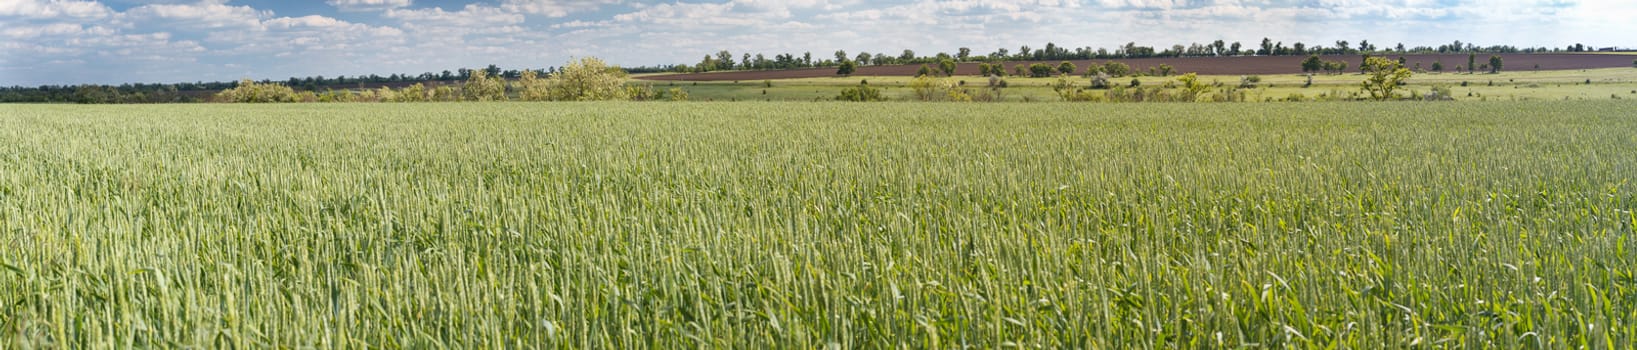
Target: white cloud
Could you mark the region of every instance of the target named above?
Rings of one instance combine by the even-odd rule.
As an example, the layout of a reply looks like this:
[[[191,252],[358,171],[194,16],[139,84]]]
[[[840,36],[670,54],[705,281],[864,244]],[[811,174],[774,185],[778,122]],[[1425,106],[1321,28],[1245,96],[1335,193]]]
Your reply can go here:
[[[8,28],[0,31],[0,35],[14,39],[29,39],[41,37],[73,36],[88,35],[96,35],[100,36],[113,34],[114,30],[109,28],[97,26],[87,27],[78,24],[62,23],[53,23],[40,26],[31,26]]]
[[[385,12],[385,17],[399,20],[415,27],[429,29],[434,29],[442,27],[477,28],[500,25],[512,25],[525,22],[523,15],[498,8],[474,4],[470,4],[458,11],[446,11],[441,8],[419,9],[407,10],[395,9]]]
[[[252,27],[258,25],[261,19],[272,16],[272,11],[258,10],[249,6],[227,6],[223,0],[207,1],[191,4],[151,4],[130,9],[122,14],[132,19],[158,24],[165,27],[176,27],[180,26],[210,28],[239,27]]]
[[[567,16],[571,14],[595,10],[606,5],[618,4],[621,0],[505,0],[501,7],[508,11],[558,18]]]
[[[66,17],[73,18],[103,18],[112,13],[111,9],[95,1],[55,0],[5,0],[0,2],[0,17],[14,17],[46,19]]]
[[[326,3],[342,11],[366,11],[381,10],[412,6],[412,0],[327,0]]]

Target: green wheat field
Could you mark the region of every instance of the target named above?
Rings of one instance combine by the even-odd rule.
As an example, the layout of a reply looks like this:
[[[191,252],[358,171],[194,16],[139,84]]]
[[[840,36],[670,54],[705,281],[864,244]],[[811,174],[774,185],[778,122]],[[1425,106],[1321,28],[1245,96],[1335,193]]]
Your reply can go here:
[[[0,348],[956,348],[1612,348],[1637,343],[1637,103],[1607,100],[1563,102],[1192,104],[515,103],[114,106],[16,105],[0,108]]]

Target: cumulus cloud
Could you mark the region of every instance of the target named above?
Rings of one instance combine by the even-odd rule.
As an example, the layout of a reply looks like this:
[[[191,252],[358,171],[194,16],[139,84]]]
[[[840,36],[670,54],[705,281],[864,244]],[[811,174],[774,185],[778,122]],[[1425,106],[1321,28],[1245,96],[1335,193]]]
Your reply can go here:
[[[354,12],[357,11],[368,11],[381,10],[405,7],[412,5],[412,0],[327,0],[326,3],[342,11]]]
[[[556,18],[565,17],[571,14],[595,10],[607,5],[618,4],[620,0],[505,0],[502,4],[502,8],[509,11],[527,14],[540,15]]]
[[[92,19],[106,17],[114,11],[100,3],[93,1],[59,0],[6,0],[0,2],[0,17],[15,17],[37,19],[68,18]]]
[[[225,4],[225,1],[217,0],[188,4],[153,4],[136,7],[123,13],[127,18],[172,27],[220,28],[229,27],[247,27],[259,25],[261,18],[272,16],[272,12],[267,10],[259,10],[249,6],[234,6]]]

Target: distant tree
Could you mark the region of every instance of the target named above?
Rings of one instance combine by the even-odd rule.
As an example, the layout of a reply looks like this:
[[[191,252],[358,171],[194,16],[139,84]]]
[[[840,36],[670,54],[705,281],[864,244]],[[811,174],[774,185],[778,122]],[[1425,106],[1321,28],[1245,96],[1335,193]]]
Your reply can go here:
[[[1296,42],[1293,46],[1293,54],[1298,55],[1306,54],[1306,45],[1300,42]]]
[[[920,77],[930,75],[932,71],[928,65],[922,64],[916,74],[916,77]]]
[[[968,61],[970,57],[972,49],[965,47],[959,48],[956,56],[959,61],[964,62]]]
[[[735,68],[735,63],[733,54],[726,50],[722,50],[717,53],[716,58],[717,67],[714,69],[721,70],[731,70]]]
[[[244,79],[238,83],[236,87],[226,89],[215,95],[215,99],[220,102],[245,103],[263,103],[298,102],[298,97],[293,88],[279,84],[269,83],[257,83],[249,79]],[[97,91],[93,93],[86,93],[91,89],[83,89],[84,91],[76,91],[78,102],[85,103],[98,102],[93,100],[105,99],[98,96],[91,95],[106,94],[108,91]]]
[[[1264,56],[1273,54],[1274,44],[1270,38],[1264,38],[1261,43],[1261,49],[1256,54]]]
[[[1236,41],[1231,44],[1229,52],[1230,54],[1235,56],[1240,55],[1242,46],[1241,43]]]
[[[1175,72],[1175,68],[1167,64],[1160,64],[1158,67],[1159,75],[1163,77],[1168,76]]]
[[[1226,45],[1224,41],[1219,39],[1220,40],[1215,40],[1212,44],[1213,51],[1215,56],[1222,56],[1227,54],[1226,49]]]
[[[1440,72],[1442,71],[1444,67],[1441,61],[1435,61],[1431,66],[1431,70],[1435,72]]]
[[[992,69],[991,65],[986,62],[980,62],[978,65],[980,76],[988,76],[992,75],[990,70]]]
[[[1013,71],[1013,75],[1020,76],[1028,76],[1028,69],[1025,65],[1021,64],[1015,64]]]
[[[856,64],[861,65],[868,64],[872,56],[866,52],[860,52],[856,58]]]
[[[1127,64],[1119,62],[1110,61],[1103,64],[1103,71],[1112,76],[1117,77],[1122,77],[1131,74],[1131,69]]]
[[[1336,48],[1340,51],[1339,54],[1348,54],[1350,46],[1348,41],[1344,40],[1339,40],[1335,42]]]
[[[1402,54],[1406,52],[1406,49],[1404,44],[1399,42],[1396,46],[1396,51],[1397,51]]]
[[[1503,62],[1501,57],[1497,55],[1492,55],[1489,60],[1490,73],[1499,73],[1502,69]]]
[[[905,49],[899,57],[902,62],[907,63],[912,60],[916,58],[914,51],[909,49]]]
[[[516,89],[519,93],[519,99],[525,101],[548,101],[551,97],[548,81],[541,79],[534,70],[525,70],[519,80],[514,83]]]
[[[501,74],[501,70],[497,65],[491,64],[486,68],[485,67],[484,72],[488,74],[489,77],[499,77]]]
[[[1305,59],[1301,62],[1302,72],[1315,72],[1319,71],[1323,69],[1323,63],[1318,55],[1312,55]]]
[[[566,101],[618,100],[627,98],[625,88],[626,76],[625,71],[616,66],[610,66],[600,59],[593,57],[587,57],[576,60],[572,60],[557,73],[550,77],[551,94],[553,100]]]
[[[473,70],[468,78],[462,87],[463,93],[467,100],[472,101],[504,101],[507,99],[505,87],[502,79],[496,76],[492,76],[488,74],[489,70],[484,69],[482,70]]]
[[[849,60],[844,60],[839,64],[838,69],[836,74],[842,76],[848,76],[854,73],[856,69],[856,62]]]
[[[1386,100],[1394,97],[1393,93],[1396,88],[1402,85],[1403,81],[1412,76],[1411,72],[1394,61],[1381,57],[1369,57],[1361,68],[1369,75],[1362,83],[1362,89],[1369,93],[1374,100]]]
[[[1036,63],[1030,65],[1028,69],[1030,77],[1050,77],[1055,70],[1055,67],[1044,63]]]
[[[1359,44],[1359,51],[1368,53],[1373,52],[1375,47],[1368,42],[1368,40],[1362,40]]]
[[[838,50],[834,52],[835,61],[838,64],[851,58],[844,50]]]
[[[1058,65],[1057,70],[1059,73],[1068,75],[1073,74],[1077,69],[1076,65],[1071,62],[1067,61],[1063,61]]]
[[[957,63],[952,59],[945,58],[939,61],[938,63],[940,72],[945,76],[953,76],[957,68]]]

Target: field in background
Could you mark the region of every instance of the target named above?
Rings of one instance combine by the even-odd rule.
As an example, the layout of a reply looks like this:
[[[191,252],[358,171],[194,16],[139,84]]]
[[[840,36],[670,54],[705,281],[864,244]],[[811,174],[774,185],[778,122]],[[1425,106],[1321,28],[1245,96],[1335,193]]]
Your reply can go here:
[[[1117,59],[1068,60],[1079,68],[1076,74],[1082,74],[1089,65],[1100,65],[1110,61],[1124,63],[1139,72],[1165,65],[1173,66],[1179,73],[1193,72],[1205,75],[1282,74],[1302,74],[1300,63],[1307,55],[1286,56],[1179,57],[1162,57]],[[1572,70],[1634,67],[1631,57],[1615,55],[1563,54],[1479,54],[1475,59],[1485,66],[1490,55],[1500,56],[1511,70]],[[780,70],[724,71],[693,74],[658,74],[644,76],[649,80],[700,81],[719,81],[810,78],[820,78],[834,76],[836,67]],[[1376,53],[1376,57],[1398,58],[1403,56],[1407,68],[1412,68],[1419,64],[1429,70],[1434,63],[1442,62],[1446,71],[1454,71],[1456,66],[1464,66],[1469,58],[1469,54],[1408,54]],[[854,75],[877,76],[914,76],[921,64],[904,65],[861,66]],[[1355,73],[1363,60],[1361,55],[1325,55],[1320,58],[1349,63]],[[956,75],[980,75],[978,61],[957,64]],[[1054,67],[1062,60],[1044,61],[1007,61],[1002,63],[1007,73],[1012,73],[1017,64],[1045,63]],[[931,64],[931,69],[937,69],[937,64]]]
[[[1582,70],[1524,70],[1506,71],[1498,74],[1432,73],[1416,73],[1402,89],[1406,93],[1424,94],[1435,86],[1449,87],[1457,101],[1567,100],[1594,100],[1637,99],[1637,68],[1605,68]],[[700,101],[800,101],[833,100],[841,90],[864,81],[882,90],[884,96],[894,100],[914,99],[913,91],[905,86],[913,78],[901,76],[854,76],[773,80],[711,81],[636,81],[635,84],[651,84],[656,88],[680,87],[689,92],[690,99]],[[1359,85],[1366,77],[1355,72],[1341,75],[1315,75],[1313,87],[1304,87],[1306,76],[1293,74],[1257,75],[1263,80],[1254,88],[1244,90],[1251,101],[1284,100],[1296,94],[1310,100],[1326,96],[1343,96],[1361,92]],[[1007,101],[1060,101],[1059,97],[1048,87],[1056,78],[1005,77],[1010,87],[1003,92]],[[1221,83],[1213,91],[1235,87],[1240,83],[1241,75],[1201,75],[1200,80],[1206,83]],[[988,83],[988,78],[976,76],[955,76],[947,79],[966,83],[969,90],[983,89]],[[1142,86],[1159,86],[1176,81],[1176,77],[1136,77]],[[1072,81],[1082,87],[1089,85],[1090,78],[1073,76]],[[1116,84],[1128,85],[1133,77],[1113,78]]]
[[[1158,347],[1617,347],[1637,341],[1637,254],[1632,231],[1637,222],[1637,122],[1631,101],[1568,102],[1203,104],[488,103],[116,106],[10,106],[0,116],[0,347],[450,347],[733,348]]]

